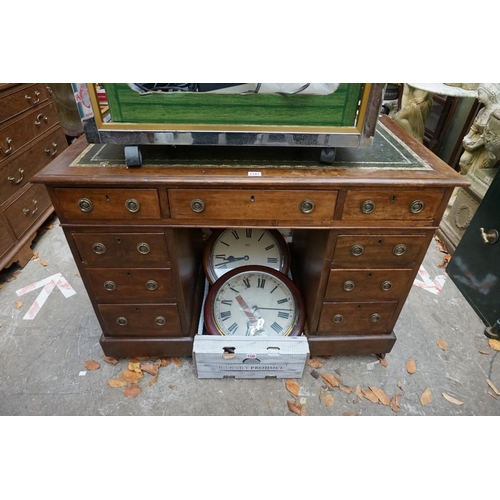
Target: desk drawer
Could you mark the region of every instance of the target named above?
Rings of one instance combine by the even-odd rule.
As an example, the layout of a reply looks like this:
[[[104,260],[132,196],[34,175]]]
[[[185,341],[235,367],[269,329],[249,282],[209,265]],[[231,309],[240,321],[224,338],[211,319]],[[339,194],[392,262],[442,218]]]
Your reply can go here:
[[[318,333],[335,335],[352,334],[360,334],[367,335],[374,334],[389,333],[392,329],[392,318],[398,302],[373,302],[359,303],[355,302],[351,303],[340,302],[332,303],[323,303],[318,329]]]
[[[172,274],[171,269],[88,269],[87,274],[93,290],[97,302],[108,303],[153,303],[168,302],[175,299]]]
[[[197,218],[209,220],[263,220],[332,221],[333,217],[337,195],[337,191],[257,190],[230,189],[224,190],[171,189],[168,193],[171,215],[175,219],[193,219]]]
[[[164,233],[73,233],[72,235],[78,249],[82,262],[87,265],[94,266],[127,267],[165,267],[169,262],[166,239]]]
[[[64,218],[80,221],[101,220],[134,220],[161,219],[161,214],[157,189],[80,188],[54,188]]]
[[[332,262],[332,267],[353,269],[360,268],[411,268],[416,264],[424,245],[428,246],[428,235],[410,235],[403,234],[399,235],[338,235]]]
[[[348,190],[343,209],[342,220],[349,221],[403,220],[407,221],[416,220],[433,220],[444,194],[443,189],[409,190],[389,190],[385,187],[383,191],[365,190]]]
[[[19,89],[12,92],[6,91],[0,98],[0,124],[32,108],[34,109],[40,104],[46,101],[50,96],[49,88],[44,84],[39,83],[29,86],[24,86]]]
[[[116,305],[102,304],[98,306],[107,330],[104,335],[115,337],[130,337],[143,338],[176,336],[181,337],[181,327],[176,304],[132,305]]]

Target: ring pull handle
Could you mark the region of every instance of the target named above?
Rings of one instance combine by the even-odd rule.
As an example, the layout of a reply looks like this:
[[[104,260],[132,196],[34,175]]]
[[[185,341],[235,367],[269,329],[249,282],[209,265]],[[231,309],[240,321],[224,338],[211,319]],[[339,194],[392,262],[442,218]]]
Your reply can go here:
[[[201,213],[205,210],[206,206],[204,201],[200,199],[194,199],[190,202],[190,206],[193,212],[197,213]]]
[[[15,178],[11,176],[10,176],[7,178],[10,183],[14,185],[20,184],[22,181],[24,177],[24,170],[21,168],[19,168],[19,170],[20,176],[18,180],[15,180]]]
[[[128,324],[128,320],[124,317],[118,317],[116,320],[117,324],[121,326],[126,326]]]
[[[372,213],[375,208],[375,202],[371,200],[366,200],[362,203],[361,207],[361,211],[366,214]]]
[[[127,201],[126,199],[125,205],[128,211],[132,213],[135,213],[139,211],[141,207],[141,206],[138,200],[134,199],[128,199]]]
[[[399,256],[403,255],[406,251],[407,249],[405,245],[403,244],[397,244],[393,249],[393,253],[395,256]]]
[[[416,214],[421,213],[425,206],[425,204],[423,201],[419,200],[415,200],[410,204],[409,209],[410,213]]]
[[[155,318],[155,322],[158,326],[162,326],[166,324],[166,318],[163,316],[158,316]]]
[[[337,324],[342,322],[343,320],[344,319],[342,314],[335,314],[332,319],[334,323],[336,323]]]
[[[364,249],[363,245],[356,244],[351,247],[351,254],[356,257],[362,255],[364,251]]]
[[[43,119],[44,123],[48,123],[48,117],[44,115],[42,114],[44,113],[37,114],[36,121],[34,122],[36,126],[40,126]]]
[[[78,200],[78,205],[81,211],[85,212],[89,212],[93,210],[94,207],[92,202],[90,199],[86,198],[82,198]]]
[[[381,317],[380,314],[376,313],[373,313],[370,317],[370,321],[375,323],[380,321]]]
[[[350,280],[348,280],[343,283],[343,290],[349,292],[353,290],[355,286],[355,285],[354,281]]]
[[[311,213],[314,210],[315,206],[314,202],[312,200],[306,199],[301,202],[300,207],[301,212],[305,214]]]
[[[484,228],[480,228],[481,235],[483,240],[485,244],[493,244],[497,242],[499,238],[499,234],[497,230],[494,229],[489,231],[487,234],[484,230]]]
[[[150,247],[147,243],[143,242],[142,242],[137,245],[137,249],[139,253],[145,255],[149,253],[150,251]]]
[[[50,149],[47,149],[49,148],[44,149],[44,152],[52,157],[53,157],[58,153],[57,148],[57,143],[53,142],[55,143],[52,143],[52,153]]]
[[[380,286],[383,291],[388,291],[393,287],[393,283],[391,281],[387,280],[382,283],[381,286]]]
[[[147,280],[145,284],[146,289],[153,291],[157,289],[158,287],[158,283],[154,280]]]
[[[116,283],[113,281],[106,281],[104,284],[104,288],[109,291],[113,291],[116,290]]]
[[[94,253],[101,255],[105,253],[106,253],[106,246],[103,244],[99,242],[95,242],[97,243],[94,243],[92,248],[93,248]]]
[[[12,140],[10,137],[6,137],[6,142],[9,147],[5,150],[2,152],[6,155],[7,155],[11,153],[13,149],[12,144]],[[1,146],[0,145],[0,150],[4,149]]]
[[[33,199],[32,202],[35,208],[34,210],[30,210],[29,208],[24,208],[23,211],[24,215],[26,215],[26,216],[31,214],[31,215],[37,212],[38,208],[36,199]]]

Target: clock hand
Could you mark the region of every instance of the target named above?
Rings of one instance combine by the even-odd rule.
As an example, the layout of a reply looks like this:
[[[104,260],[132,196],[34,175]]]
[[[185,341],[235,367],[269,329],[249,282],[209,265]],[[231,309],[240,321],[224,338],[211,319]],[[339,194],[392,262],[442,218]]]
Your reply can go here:
[[[275,308],[263,307],[255,306],[252,308],[253,312],[256,312],[258,310],[275,310],[288,311],[292,311],[292,309],[290,308]]]
[[[257,323],[258,321],[257,317],[255,315],[246,303],[242,296],[237,294],[236,299],[240,306],[243,310],[252,323]]]
[[[228,263],[232,263],[238,261],[239,261],[243,260],[248,261],[250,256],[246,255],[242,257],[238,257],[230,256],[225,260],[219,263],[215,264],[215,267],[220,267]]]

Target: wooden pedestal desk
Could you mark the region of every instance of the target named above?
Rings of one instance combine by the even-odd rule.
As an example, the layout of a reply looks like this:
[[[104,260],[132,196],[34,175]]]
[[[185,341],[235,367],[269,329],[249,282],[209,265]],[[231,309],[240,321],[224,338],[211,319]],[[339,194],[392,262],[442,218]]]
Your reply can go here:
[[[391,120],[382,116],[371,148],[339,148],[333,166],[307,159],[305,150],[250,148],[149,146],[143,150],[143,167],[126,169],[121,145],[89,145],[81,138],[33,179],[46,185],[102,328],[101,345],[105,354],[114,357],[149,356],[190,356],[200,314],[204,288],[202,264],[203,228],[251,227],[292,229],[292,275],[304,297],[307,317],[305,331],[309,341],[311,355],[384,354],[391,350],[396,338],[392,331],[454,187],[469,183]]]

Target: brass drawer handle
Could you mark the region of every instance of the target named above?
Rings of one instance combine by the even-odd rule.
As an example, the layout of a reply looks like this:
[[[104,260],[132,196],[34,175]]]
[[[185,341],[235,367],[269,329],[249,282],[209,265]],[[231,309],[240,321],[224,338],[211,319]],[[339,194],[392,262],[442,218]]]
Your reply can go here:
[[[381,319],[380,314],[376,313],[373,313],[370,317],[370,321],[375,323],[379,321]]]
[[[301,212],[305,214],[311,213],[314,210],[315,206],[314,202],[312,200],[306,199],[301,202],[300,207]]]
[[[157,289],[158,287],[158,283],[154,280],[148,280],[147,282],[146,280],[145,286],[147,289],[153,291]]]
[[[21,183],[24,177],[24,170],[21,168],[19,168],[20,177],[16,182],[15,178],[10,176],[7,178],[10,183],[16,185]]]
[[[337,324],[343,321],[343,315],[341,314],[335,314],[333,317],[333,322]]]
[[[423,201],[419,200],[415,200],[410,204],[409,209],[410,213],[417,214],[421,212],[424,209],[425,205]]]
[[[348,280],[343,283],[343,290],[348,292],[353,290],[355,286],[355,285],[354,281]]]
[[[116,283],[112,281],[106,281],[104,284],[104,288],[109,291],[113,291],[116,290]]]
[[[13,149],[12,144],[12,140],[10,137],[6,137],[6,142],[9,147],[5,150],[3,152],[3,154],[7,155],[11,153]],[[3,149],[0,145],[0,150],[3,150]]]
[[[95,253],[100,255],[105,253],[106,252],[106,248],[104,244],[100,243],[94,243],[92,248]]]
[[[193,212],[197,213],[201,213],[205,210],[206,206],[204,201],[200,199],[194,199],[190,202],[190,206]]]
[[[493,244],[497,242],[499,238],[499,234],[497,230],[493,229],[489,231],[486,233],[484,230],[484,228],[480,228],[480,230],[481,236],[485,244]]]
[[[393,253],[395,256],[399,256],[403,255],[406,251],[407,249],[405,245],[403,244],[397,244],[393,249]]]
[[[128,324],[128,320],[124,317],[118,317],[116,320],[117,324],[121,326],[126,326]]]
[[[381,285],[381,289],[384,291],[387,291],[391,289],[393,287],[393,283],[391,281],[387,280],[388,281],[384,281]]]
[[[372,213],[375,208],[375,204],[374,201],[370,200],[365,200],[361,205],[361,211],[366,214]]]
[[[137,249],[139,253],[145,255],[149,253],[150,251],[150,247],[147,243],[143,242],[142,242],[137,245]]]
[[[35,125],[39,127],[41,124],[41,123],[43,119],[44,123],[48,123],[48,117],[41,113],[39,114],[38,114],[36,118]]]
[[[162,316],[158,316],[155,318],[155,322],[158,326],[162,326],[166,324],[166,318]]]
[[[92,202],[90,199],[86,198],[82,198],[78,201],[78,205],[82,212],[89,212],[93,210],[94,207]]]
[[[40,97],[40,93],[39,91],[35,91],[35,95],[36,99],[33,103],[34,104],[36,104],[41,101],[40,100],[39,95]],[[27,100],[30,105],[31,103],[32,97],[28,95],[25,95],[25,99]]]
[[[364,251],[364,247],[362,245],[356,244],[351,247],[351,254],[356,257],[362,255]]]
[[[23,211],[24,215],[28,216],[31,212],[31,215],[37,212],[38,208],[37,204],[37,200],[33,199],[32,201],[34,206],[35,206],[35,209],[31,211],[27,208],[24,208]]]
[[[125,203],[126,209],[132,213],[140,212],[139,211],[141,207],[141,206],[138,200],[134,199],[127,199]]]
[[[58,144],[54,142],[53,144],[52,142],[52,152],[51,149],[47,148],[44,149],[45,154],[49,155],[52,157],[56,156],[58,152],[57,149]]]

